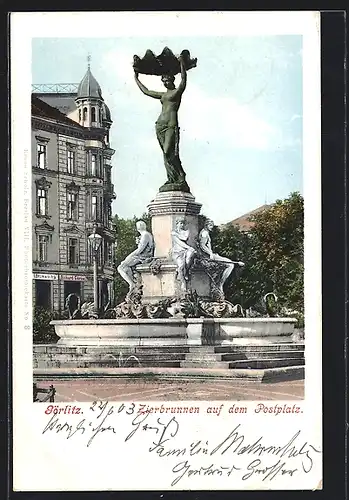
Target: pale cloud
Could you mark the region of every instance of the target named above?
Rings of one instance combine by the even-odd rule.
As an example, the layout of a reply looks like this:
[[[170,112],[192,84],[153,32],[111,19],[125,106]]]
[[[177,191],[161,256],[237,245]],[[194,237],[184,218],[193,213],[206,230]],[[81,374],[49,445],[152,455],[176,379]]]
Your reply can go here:
[[[138,147],[144,151],[145,151],[149,153],[157,153],[160,151],[158,142],[155,138],[155,133],[154,131],[154,135],[150,137],[139,139],[134,147]]]
[[[183,102],[180,114],[183,130],[192,139],[210,142],[219,141],[223,141],[228,144],[233,148],[248,148],[260,150],[265,150],[274,149],[277,132],[274,127],[256,115],[249,106],[239,104],[234,98],[228,97],[213,97],[205,93],[199,87],[189,84]]]
[[[127,83],[132,75],[133,72],[132,67],[132,54],[129,49],[114,48],[111,50],[107,51],[103,54],[100,62],[100,66],[108,71],[109,74],[122,82]]]
[[[183,98],[180,110],[180,122],[181,132],[186,134],[186,138],[205,142],[223,141],[235,148],[264,150],[275,149],[275,144],[277,132],[273,127],[254,113],[251,106],[239,104],[235,98],[214,96],[205,91],[198,85],[190,82],[190,75],[188,75],[188,85]],[[104,54],[101,65],[107,68],[115,83],[115,90],[110,97],[110,102],[116,109],[121,106],[126,106],[130,109],[137,110],[137,118],[143,122],[151,117],[155,120],[160,107],[158,102],[150,98],[146,98],[133,83],[132,50],[127,48],[109,50]],[[141,75],[140,79],[147,87],[153,90],[162,90],[163,88],[159,77]],[[143,139],[147,149],[154,149],[156,142]],[[176,76],[177,83],[180,77]]]

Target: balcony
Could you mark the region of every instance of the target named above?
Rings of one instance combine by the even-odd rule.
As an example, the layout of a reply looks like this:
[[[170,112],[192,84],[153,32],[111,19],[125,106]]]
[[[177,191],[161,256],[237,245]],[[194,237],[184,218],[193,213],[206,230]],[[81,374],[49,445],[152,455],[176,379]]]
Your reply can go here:
[[[92,229],[95,227],[98,229],[103,229],[112,230],[114,229],[114,225],[113,221],[109,219],[107,222],[101,218],[96,218],[98,219],[92,219],[86,220],[86,229]]]
[[[36,268],[34,267],[44,268],[48,268],[55,264],[56,263],[52,263],[47,261],[34,260],[33,263],[33,267]]]
[[[92,233],[94,228],[103,230],[105,226],[105,225],[101,218],[97,218],[95,219],[91,219],[87,221],[86,222],[86,228],[89,232],[90,230]]]
[[[89,174],[85,175],[85,183],[88,185],[98,186],[102,187],[104,183],[103,177],[99,175],[95,174]]]

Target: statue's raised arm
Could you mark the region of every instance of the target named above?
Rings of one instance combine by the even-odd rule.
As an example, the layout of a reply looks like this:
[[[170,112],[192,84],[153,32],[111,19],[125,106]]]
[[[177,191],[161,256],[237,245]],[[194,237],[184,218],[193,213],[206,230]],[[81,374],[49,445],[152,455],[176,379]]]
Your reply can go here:
[[[187,81],[187,72],[185,67],[184,60],[182,55],[180,55],[178,59],[179,59],[181,71],[181,80],[179,84],[177,89],[177,93],[182,94],[184,91],[186,87]]]
[[[164,185],[160,187],[160,191],[174,191],[191,192],[186,180],[186,175],[182,166],[179,155],[179,135],[178,112],[183,94],[187,84],[187,71],[196,66],[197,58],[192,59],[188,50],[183,50],[177,58],[170,49],[165,47],[159,56],[155,56],[153,52],[149,50],[146,51],[145,55],[142,59],[135,55],[133,59],[133,65],[136,83],[142,92],[146,95],[161,100],[162,108],[161,112],[155,124],[156,135],[163,154],[164,162],[167,175],[167,180]],[[139,73],[150,75],[154,75],[161,76],[161,80],[166,90],[162,92],[153,91],[149,89],[141,83],[138,77]],[[181,79],[177,89],[175,85],[175,77],[179,72],[181,76]]]
[[[138,71],[137,73],[135,69],[134,76],[135,80],[137,85],[144,94],[153,98],[160,99],[161,99],[163,93],[161,92],[149,90],[142,82],[140,82],[138,75]]]

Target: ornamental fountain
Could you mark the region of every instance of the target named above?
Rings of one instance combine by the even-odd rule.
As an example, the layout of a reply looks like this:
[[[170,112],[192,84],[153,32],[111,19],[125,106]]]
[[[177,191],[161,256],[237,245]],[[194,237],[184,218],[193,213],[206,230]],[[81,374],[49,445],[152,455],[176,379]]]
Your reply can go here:
[[[135,83],[143,94],[160,101],[161,111],[154,127],[163,158],[167,179],[147,208],[151,219],[151,228],[147,228],[144,221],[138,221],[136,227],[139,234],[135,243],[136,249],[118,265],[118,272],[128,285],[129,289],[124,301],[97,319],[93,315],[93,308],[83,307],[68,320],[52,321],[59,339],[58,346],[115,346],[116,352],[122,347],[128,349],[138,346],[178,347],[193,346],[266,346],[291,342],[296,319],[289,317],[247,317],[239,304],[233,305],[224,298],[224,285],[228,279],[237,279],[245,266],[244,262],[231,260],[214,252],[211,242],[210,232],[214,223],[208,219],[203,228],[199,228],[199,217],[202,205],[196,201],[186,180],[186,175],[180,159],[178,111],[187,85],[187,72],[197,66],[197,59],[191,57],[188,50],[183,50],[177,58],[168,47],[158,56],[148,49],[143,58],[134,55],[133,67]],[[162,92],[149,90],[140,80],[139,74],[160,76],[165,88]],[[176,74],[180,74],[180,83],[176,89],[174,82]]]

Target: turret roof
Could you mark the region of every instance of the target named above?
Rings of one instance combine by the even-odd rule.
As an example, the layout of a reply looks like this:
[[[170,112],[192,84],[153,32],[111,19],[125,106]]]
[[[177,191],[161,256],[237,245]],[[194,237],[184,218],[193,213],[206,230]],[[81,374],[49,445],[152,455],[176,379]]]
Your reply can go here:
[[[77,95],[77,99],[82,98],[87,98],[91,97],[94,98],[103,99],[100,85],[92,74],[89,65],[87,71],[87,72],[81,81],[78,88]]]

